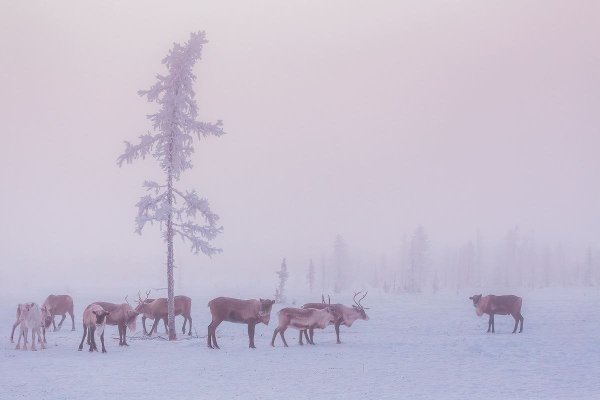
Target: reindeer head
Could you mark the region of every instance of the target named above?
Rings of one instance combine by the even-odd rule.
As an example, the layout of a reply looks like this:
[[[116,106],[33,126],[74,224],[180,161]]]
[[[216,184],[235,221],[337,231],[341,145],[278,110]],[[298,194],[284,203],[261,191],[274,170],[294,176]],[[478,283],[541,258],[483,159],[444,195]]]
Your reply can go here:
[[[128,296],[126,296],[125,299],[127,305],[124,315],[125,313],[125,321],[128,328],[131,332],[135,332],[136,328],[136,322],[137,316],[141,313],[135,310],[134,310],[130,303],[128,301]]]
[[[336,319],[336,313],[334,308],[328,306],[323,309],[323,311],[325,311],[328,313],[329,317],[328,323],[334,323]]]
[[[49,328],[52,322],[52,318],[51,313],[46,305],[40,308],[41,313],[41,317],[42,323],[44,328]]]
[[[260,305],[258,316],[259,320],[266,325],[268,325],[270,321],[270,315],[272,307],[272,306],[275,302],[274,300],[266,299],[259,299]]]
[[[468,298],[473,301],[473,306],[476,307],[477,307],[478,304],[482,297],[482,294],[477,294],[479,295],[474,295],[471,297]]]
[[[138,291],[138,303],[136,307],[135,306],[135,311],[139,314],[144,313],[146,312],[147,304],[148,304],[147,300],[149,296],[151,291],[149,289],[146,293],[146,298],[142,300],[141,291]]]
[[[365,292],[365,293],[357,302],[356,297],[362,293],[362,291],[358,292],[355,292],[353,299],[353,300],[355,304],[351,307],[355,310],[360,314],[359,318],[365,320],[369,320],[369,318],[365,311],[367,308],[362,305],[361,302],[366,296],[368,292]]]
[[[97,311],[92,311],[92,312],[96,317],[96,325],[100,325],[104,323],[106,316],[107,316],[111,313],[109,312],[104,310],[101,310]]]

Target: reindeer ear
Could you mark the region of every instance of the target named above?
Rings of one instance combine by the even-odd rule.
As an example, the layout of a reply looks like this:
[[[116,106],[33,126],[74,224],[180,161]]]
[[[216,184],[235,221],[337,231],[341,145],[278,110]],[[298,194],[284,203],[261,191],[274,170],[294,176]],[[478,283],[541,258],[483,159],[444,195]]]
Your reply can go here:
[[[95,315],[99,315],[97,313],[97,311],[93,311],[91,312]]]
[[[272,305],[275,304],[275,300],[270,300],[270,301]]]
[[[473,300],[473,296],[472,296],[468,298],[470,299],[468,300]]]
[[[259,300],[261,303],[265,301],[261,298],[259,298]]]

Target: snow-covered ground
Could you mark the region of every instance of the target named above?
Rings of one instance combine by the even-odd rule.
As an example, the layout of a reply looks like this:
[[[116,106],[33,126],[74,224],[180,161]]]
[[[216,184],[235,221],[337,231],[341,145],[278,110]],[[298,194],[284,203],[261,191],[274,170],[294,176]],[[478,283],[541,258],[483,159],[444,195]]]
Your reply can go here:
[[[524,333],[512,335],[513,319],[508,316],[496,317],[496,334],[486,334],[487,317],[477,318],[467,293],[459,294],[381,296],[369,295],[370,321],[357,321],[352,328],[342,328],[342,344],[336,344],[333,326],[315,334],[316,346],[297,346],[297,332],[288,330],[287,337],[290,348],[284,348],[279,338],[274,349],[269,344],[275,324],[277,307],[273,312],[270,326],[257,326],[256,350],[248,349],[246,326],[223,323],[217,331],[221,351],[206,348],[206,328],[210,317],[206,305],[208,298],[192,294],[195,337],[181,336],[177,343],[160,339],[142,340],[139,332],[130,338],[130,348],[119,348],[116,327],[108,327],[107,354],[76,351],[82,335],[81,310],[91,299],[74,295],[76,306],[76,332],[70,332],[70,322],[66,321],[61,331],[48,333],[48,349],[36,352],[15,350],[8,337],[18,299],[2,299],[0,310],[0,330],[4,337],[0,349],[0,399],[93,399],[100,398],[123,399],[342,399],[600,399],[600,292],[591,289],[515,292],[524,298]],[[179,316],[176,323],[181,326],[182,320]]]

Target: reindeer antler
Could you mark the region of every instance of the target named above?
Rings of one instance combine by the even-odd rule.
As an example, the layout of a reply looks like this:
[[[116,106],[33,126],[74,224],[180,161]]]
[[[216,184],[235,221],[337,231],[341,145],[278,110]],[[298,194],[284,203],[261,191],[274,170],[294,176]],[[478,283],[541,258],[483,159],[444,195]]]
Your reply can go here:
[[[131,305],[128,301],[128,295],[126,295],[124,301],[125,299],[125,301],[130,307]]]
[[[362,291],[358,291],[360,292],[354,292],[353,300],[358,308],[363,309],[367,309],[369,308],[365,308],[361,303],[361,301],[365,298],[368,293],[368,291],[366,291],[364,295],[363,295],[357,302],[356,297],[362,293]]]
[[[144,299],[142,299],[141,295],[141,291],[138,291],[138,302],[140,303],[144,303],[148,298],[150,294],[151,290],[148,290],[146,293],[146,298]]]

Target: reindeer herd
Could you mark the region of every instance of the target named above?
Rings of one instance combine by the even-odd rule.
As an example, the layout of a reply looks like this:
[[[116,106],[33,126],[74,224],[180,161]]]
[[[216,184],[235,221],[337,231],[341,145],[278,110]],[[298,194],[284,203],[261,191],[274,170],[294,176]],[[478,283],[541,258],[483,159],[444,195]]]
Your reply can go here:
[[[96,336],[100,338],[101,352],[106,353],[104,334],[106,324],[118,327],[119,337],[119,346],[128,346],[126,333],[128,329],[135,333],[137,316],[142,315],[142,323],[145,335],[150,336],[157,331],[158,323],[162,320],[167,331],[167,298],[150,299],[148,291],[144,300],[139,292],[137,304],[134,308],[125,297],[125,303],[119,304],[98,301],[90,304],[85,308],[83,315],[83,335],[78,350],[82,350],[86,337],[90,352],[97,351]],[[356,320],[369,320],[362,302],[368,293],[359,292],[354,294],[352,306],[326,302],[323,295],[320,303],[306,303],[301,308],[285,307],[278,312],[278,323],[273,333],[270,345],[274,347],[278,333],[284,346],[289,347],[284,335],[288,327],[299,331],[299,345],[303,345],[303,337],[308,344],[314,345],[314,329],[323,329],[330,325],[335,325],[336,341],[340,345],[340,325],[351,327]],[[28,332],[31,331],[31,350],[36,350],[36,336],[41,348],[45,348],[46,338],[46,329],[52,325],[55,331],[61,328],[67,314],[71,317],[72,330],[75,331],[73,299],[68,295],[49,295],[40,308],[35,302],[19,304],[17,308],[16,320],[12,327],[11,342],[14,343],[14,331],[19,326],[19,335],[16,349],[20,349],[21,338],[24,342],[23,351],[27,348]],[[249,348],[255,348],[254,338],[256,325],[260,323],[268,325],[274,300],[266,299],[258,299],[244,300],[226,297],[219,297],[209,301],[208,305],[212,318],[207,334],[207,347],[219,350],[216,334],[217,328],[223,321],[248,325]],[[514,334],[520,322],[520,332],[522,332],[524,319],[521,314],[522,298],[513,295],[499,296],[478,294],[470,297],[478,315],[489,314],[488,332],[494,332],[494,315],[512,315],[515,320]],[[181,333],[185,334],[187,323],[188,333],[191,337],[192,322],[191,313],[192,300],[186,296],[175,296],[175,315],[185,317]],[[146,319],[154,320],[148,333],[145,323]],[[62,316],[57,329],[54,318],[58,315]]]

